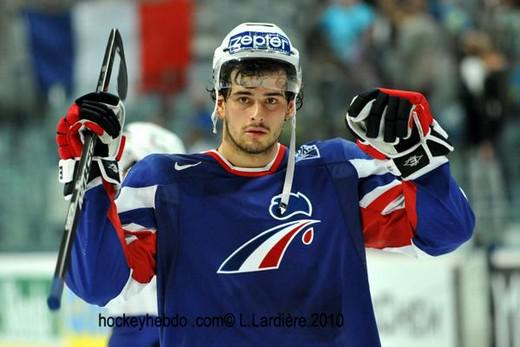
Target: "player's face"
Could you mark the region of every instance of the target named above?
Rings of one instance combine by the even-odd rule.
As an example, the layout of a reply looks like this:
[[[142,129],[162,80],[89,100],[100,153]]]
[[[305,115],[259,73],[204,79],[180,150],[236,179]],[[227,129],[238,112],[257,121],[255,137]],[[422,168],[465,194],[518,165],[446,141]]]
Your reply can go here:
[[[286,76],[284,71],[261,76],[241,77],[237,78],[232,74],[232,87],[226,101],[221,97],[218,103],[218,110],[220,117],[223,121],[223,142],[236,150],[250,154],[262,154],[271,151],[277,143],[283,129],[284,122],[292,116],[294,103],[286,100],[284,89],[286,82]]]

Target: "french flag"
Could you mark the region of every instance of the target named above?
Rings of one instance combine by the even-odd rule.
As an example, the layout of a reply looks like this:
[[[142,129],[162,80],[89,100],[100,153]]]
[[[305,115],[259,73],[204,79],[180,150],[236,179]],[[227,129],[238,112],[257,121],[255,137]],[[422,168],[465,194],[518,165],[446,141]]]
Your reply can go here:
[[[186,71],[190,62],[190,47],[192,31],[193,5],[192,0],[158,0],[156,1],[116,1],[112,2],[98,1],[87,1],[77,2],[70,10],[27,10],[25,14],[28,30],[28,41],[31,51],[32,63],[37,84],[40,90],[45,94],[53,86],[61,86],[69,96],[76,96],[95,90],[100,68],[110,29],[117,27],[122,35],[127,64],[129,88],[128,92],[129,100],[134,95],[141,93],[171,93],[183,87],[186,77]]]

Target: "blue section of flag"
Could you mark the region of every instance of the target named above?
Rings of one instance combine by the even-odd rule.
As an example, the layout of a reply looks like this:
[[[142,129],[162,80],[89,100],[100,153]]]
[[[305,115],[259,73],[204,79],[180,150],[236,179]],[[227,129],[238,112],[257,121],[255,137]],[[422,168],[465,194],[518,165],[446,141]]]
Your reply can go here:
[[[73,87],[73,63],[75,55],[71,15],[69,11],[59,12],[46,12],[35,10],[26,10],[25,15],[29,35],[28,40],[34,72],[38,87],[45,94],[51,87],[57,84],[62,86],[69,97]]]

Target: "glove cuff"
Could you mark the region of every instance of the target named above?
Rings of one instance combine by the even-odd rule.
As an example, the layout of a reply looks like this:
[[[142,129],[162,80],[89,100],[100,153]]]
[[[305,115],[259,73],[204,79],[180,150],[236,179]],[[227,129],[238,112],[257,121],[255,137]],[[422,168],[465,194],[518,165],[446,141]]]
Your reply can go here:
[[[94,157],[92,162],[88,179],[89,184],[97,178],[100,177],[104,180],[114,185],[118,188],[121,183],[121,174],[118,163],[116,160],[107,159],[98,157]],[[63,192],[65,200],[70,200],[74,187],[74,176],[78,166],[79,159],[69,159],[63,160],[63,159],[59,161],[59,182],[64,184],[64,192]]]
[[[412,152],[406,155],[390,160],[389,171],[393,174],[400,177],[404,180],[413,180],[437,168],[447,162],[448,162],[448,158],[445,156],[432,156],[432,155],[428,147],[423,144],[419,146]]]
[[[421,139],[421,142],[412,151],[408,151],[403,155],[390,159],[393,163],[394,168],[398,170],[401,177],[405,180],[412,180],[425,174],[448,162],[446,155],[454,149],[447,137],[447,133],[442,129],[438,123],[434,120],[427,136]]]
[[[109,183],[119,186],[122,180],[118,162],[115,160],[104,158],[94,157],[92,161],[97,163],[96,167],[90,172],[98,170],[98,176],[100,176]]]

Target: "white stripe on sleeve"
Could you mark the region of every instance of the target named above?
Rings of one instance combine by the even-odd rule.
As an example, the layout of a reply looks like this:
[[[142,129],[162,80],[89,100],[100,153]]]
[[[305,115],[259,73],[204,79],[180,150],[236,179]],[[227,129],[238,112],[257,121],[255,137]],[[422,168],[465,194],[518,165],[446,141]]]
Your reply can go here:
[[[348,161],[353,165],[357,172],[359,178],[367,177],[373,175],[381,175],[389,173],[387,166],[388,160],[366,159],[352,159]]]
[[[396,186],[401,184],[402,183],[398,180],[394,180],[389,183],[385,185],[377,187],[370,192],[363,196],[359,203],[359,207],[365,208],[369,205],[380,196],[386,192],[387,191]]]
[[[122,229],[123,228],[125,232],[135,233],[144,232],[148,232],[155,233],[157,229],[153,228],[149,228],[136,223],[130,223],[128,224],[122,225]]]
[[[118,213],[121,213],[136,209],[143,208],[155,208],[155,194],[157,189],[157,185],[152,186],[144,187],[137,188],[131,187],[123,187],[120,193],[115,202],[116,204]]]

